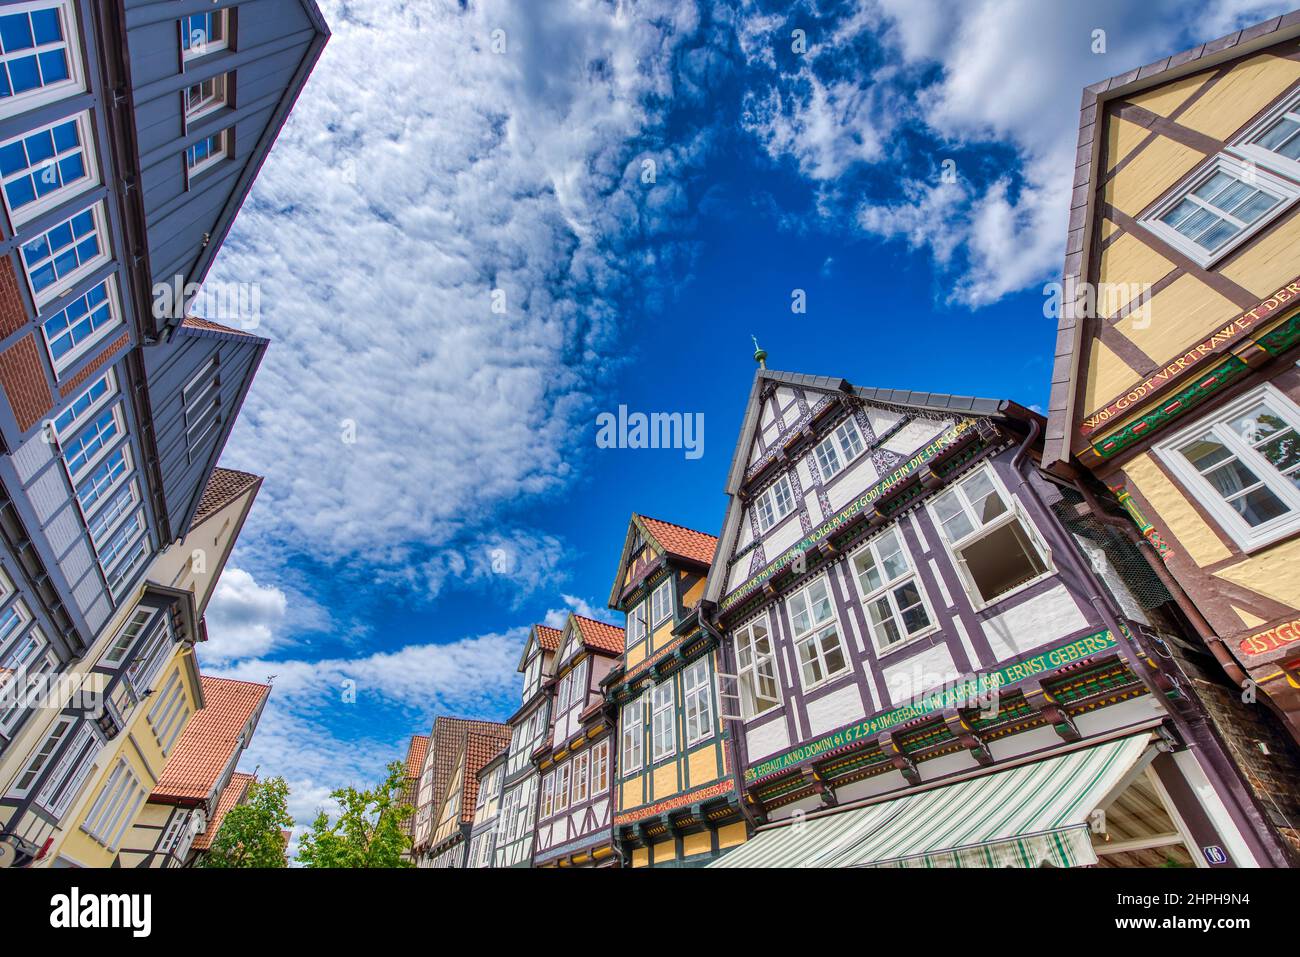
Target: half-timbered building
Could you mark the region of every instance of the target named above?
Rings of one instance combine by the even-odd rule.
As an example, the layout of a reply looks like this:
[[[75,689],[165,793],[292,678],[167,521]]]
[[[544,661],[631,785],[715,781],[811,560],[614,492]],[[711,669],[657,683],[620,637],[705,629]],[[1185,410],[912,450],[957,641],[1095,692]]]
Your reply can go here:
[[[531,628],[517,670],[524,675],[521,705],[508,720],[511,736],[503,774],[503,791],[494,856],[494,867],[527,867],[531,865],[535,835],[539,775],[531,757],[543,744],[549,732],[550,700],[545,684],[552,674],[561,636],[560,629],[538,624]]]
[[[858,387],[843,379],[760,370],[753,385],[728,481],[729,506],[705,596],[705,614],[726,633],[724,685],[737,699],[745,801],[760,827],[750,842],[712,866],[1037,866],[1162,864],[1234,867],[1268,862],[1278,850],[1234,769],[1201,722],[1185,677],[1159,648],[1170,640],[1163,615],[1169,597],[1115,535],[1083,492],[1047,478],[1036,466],[1043,419],[1012,402]]]
[[[478,789],[472,829],[470,835],[470,849],[466,866],[474,868],[494,867],[497,832],[502,798],[502,785],[508,749],[508,743],[497,749],[496,753],[478,772]]]
[[[616,719],[607,711],[600,683],[621,661],[624,650],[624,628],[571,613],[562,632],[553,674],[546,684],[553,697],[549,735],[533,758],[541,776],[533,866],[612,866],[617,864],[612,827],[614,787]]]
[[[1300,521],[1300,252],[1300,13],[1291,13],[1091,86],[1084,92],[1045,458],[1047,466],[1065,476],[1081,466],[1109,486],[1125,505],[1156,563],[1167,570],[1196,644],[1211,659],[1204,698],[1236,759],[1255,783],[1274,820],[1300,849],[1300,844]]]
[[[509,727],[505,724],[493,725],[491,731],[476,728],[465,735],[451,772],[427,855],[430,868],[462,868],[468,866],[469,842],[476,810],[480,770],[509,742]]]
[[[432,848],[434,833],[442,821],[442,811],[449,783],[462,757],[467,736],[471,733],[494,735],[500,733],[501,725],[496,722],[484,721],[446,716],[437,716],[429,737],[420,772],[415,807],[412,845],[409,853],[420,868],[433,866]]]
[[[706,863],[746,841],[748,826],[739,807],[734,735],[724,722],[717,690],[719,635],[700,615],[700,603],[717,542],[716,537],[665,521],[634,514],[629,524],[609,604],[627,617],[623,660],[602,680],[609,708],[616,713],[619,735],[615,793],[614,836],[626,866],[690,866]]]
[[[407,819],[405,827],[410,844],[403,853],[404,858],[412,859],[411,848],[414,844],[416,816],[419,803],[419,783],[429,742],[429,735],[416,734],[411,736],[405,761],[407,781],[402,800],[412,808],[412,813]]]

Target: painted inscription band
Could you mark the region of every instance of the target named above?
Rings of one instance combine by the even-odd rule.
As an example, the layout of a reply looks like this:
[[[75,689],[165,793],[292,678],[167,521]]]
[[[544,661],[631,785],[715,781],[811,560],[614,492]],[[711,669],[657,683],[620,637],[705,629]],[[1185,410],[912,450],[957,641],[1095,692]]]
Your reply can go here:
[[[1208,359],[1220,354],[1224,345],[1234,342],[1246,332],[1279,311],[1288,303],[1300,297],[1300,276],[1252,308],[1241,314],[1126,393],[1084,418],[1079,427],[1080,435],[1089,435],[1119,415],[1134,409],[1147,399],[1154,397]]]
[[[924,696],[918,702],[885,712],[746,769],[744,777],[747,784],[789,768],[809,759],[860,740],[869,740],[902,723],[975,700],[988,691],[1013,685],[1027,678],[1045,673],[1114,647],[1118,643],[1108,629],[1079,638],[1065,645],[994,672],[966,679],[958,684]]]
[[[1290,645],[1300,645],[1300,620],[1294,620],[1256,634],[1242,640],[1239,645],[1240,650],[1247,656],[1260,656]]]
[[[887,492],[912,475],[926,463],[961,439],[976,424],[974,419],[961,419],[896,469],[811,532],[722,599],[719,608],[725,612],[747,598],[768,579],[805,552],[833,534],[851,519],[871,506]]]

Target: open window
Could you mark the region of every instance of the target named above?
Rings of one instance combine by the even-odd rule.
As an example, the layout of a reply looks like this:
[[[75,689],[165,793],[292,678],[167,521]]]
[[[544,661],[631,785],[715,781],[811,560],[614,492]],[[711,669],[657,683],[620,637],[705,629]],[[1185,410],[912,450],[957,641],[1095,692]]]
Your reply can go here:
[[[735,641],[742,714],[747,721],[781,705],[776,660],[766,617],[764,616],[738,629],[735,634]]]
[[[985,465],[938,496],[930,506],[932,516],[939,527],[976,607],[984,607],[1031,583],[1051,571],[1048,554],[1029,524],[997,481],[989,467]]]

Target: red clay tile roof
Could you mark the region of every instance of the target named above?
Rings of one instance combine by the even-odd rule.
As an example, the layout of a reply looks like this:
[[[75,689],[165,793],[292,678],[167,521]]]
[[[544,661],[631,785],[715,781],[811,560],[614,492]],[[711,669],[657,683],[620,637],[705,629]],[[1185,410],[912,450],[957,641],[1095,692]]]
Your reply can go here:
[[[441,716],[435,719],[430,745],[433,754],[428,759],[433,761],[434,772],[432,794],[433,811],[438,812],[446,795],[447,786],[458,761],[462,755],[467,736],[472,733],[495,735],[503,729],[509,734],[508,726],[500,723]]]
[[[185,317],[182,321],[182,327],[186,328],[219,332],[257,338],[252,333],[224,325],[211,320],[191,315]]]
[[[240,745],[240,734],[263,705],[271,690],[270,685],[202,675],[201,682],[205,706],[191,717],[167,762],[150,798],[158,803],[206,799],[234,757]]]
[[[461,805],[461,823],[472,823],[476,807],[479,782],[478,772],[510,742],[510,730],[508,725],[502,724],[499,731],[490,734],[472,732],[467,736],[466,749],[466,764],[463,778],[464,784]]]
[[[718,540],[717,537],[668,522],[641,515],[639,517],[647,530],[669,555],[708,565],[712,563]]]
[[[411,737],[406,760],[407,775],[411,780],[419,778],[429,743],[429,735],[417,735]]]
[[[539,624],[534,626],[537,632],[539,643],[544,651],[552,652],[553,653],[557,651],[562,637],[562,630]]]
[[[212,842],[219,830],[224,817],[229,810],[245,800],[249,786],[256,779],[252,773],[234,772],[230,781],[220,794],[214,811],[204,832],[195,837],[191,847],[196,850],[205,850],[210,848]]]
[[[261,477],[250,473],[217,467],[212,472],[203,493],[191,524],[192,529],[235,499],[253,485],[261,481]]]
[[[585,645],[615,655],[622,655],[625,647],[625,633],[623,628],[574,614],[573,616]]]

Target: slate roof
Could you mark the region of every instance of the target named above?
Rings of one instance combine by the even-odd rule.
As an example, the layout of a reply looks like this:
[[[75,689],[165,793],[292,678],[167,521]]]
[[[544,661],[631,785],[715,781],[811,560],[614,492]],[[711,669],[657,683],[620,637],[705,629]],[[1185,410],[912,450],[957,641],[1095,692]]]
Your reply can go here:
[[[574,614],[572,616],[585,646],[613,655],[622,655],[625,647],[625,633],[624,628]]]
[[[212,471],[201,497],[190,527],[195,527],[236,499],[250,488],[261,483],[262,477],[254,474],[216,466]]]
[[[239,739],[241,733],[263,706],[271,690],[270,685],[202,675],[201,684],[205,705],[191,717],[167,762],[149,799],[161,803],[204,800],[212,793],[222,774],[231,764],[241,743]]]
[[[251,783],[256,780],[255,775],[242,772],[233,772],[230,781],[220,794],[216,806],[204,832],[196,836],[190,846],[195,850],[207,850],[219,831],[222,821],[229,810],[244,801]]]
[[[673,523],[640,515],[639,517],[646,529],[659,545],[671,556],[680,558],[710,566],[714,556],[718,540],[716,536],[701,532]]]
[[[1088,279],[1092,252],[1087,237],[1091,234],[1097,190],[1094,174],[1101,157],[1103,143],[1101,114],[1107,102],[1214,67],[1300,35],[1300,10],[1296,10],[1086,87],[1083,91],[1065,258],[1062,274],[1064,287]],[[1059,319],[1042,464],[1050,467],[1071,457],[1080,350],[1085,323],[1078,321],[1070,310],[1062,309]]]

